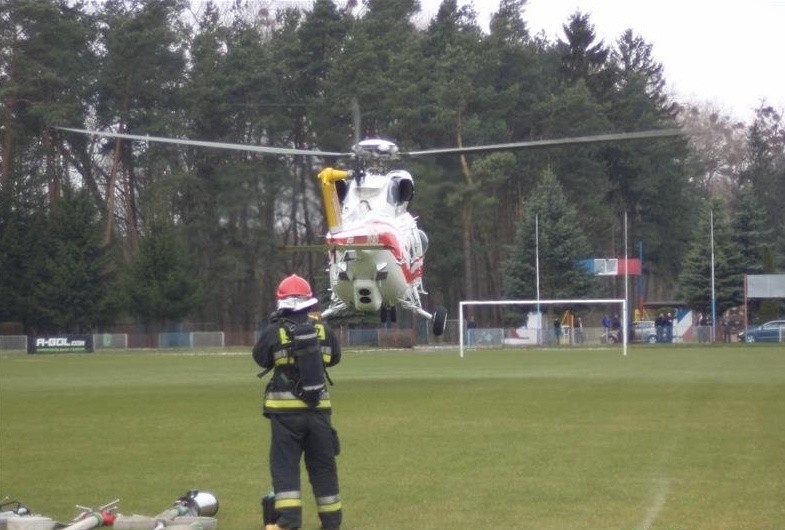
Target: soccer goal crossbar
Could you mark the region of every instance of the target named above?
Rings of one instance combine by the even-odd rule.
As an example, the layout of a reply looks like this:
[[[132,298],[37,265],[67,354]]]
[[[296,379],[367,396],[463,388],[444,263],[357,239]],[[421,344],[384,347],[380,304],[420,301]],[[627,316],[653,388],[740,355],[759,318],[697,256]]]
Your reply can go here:
[[[459,302],[459,335],[460,357],[464,357],[465,349],[464,337],[467,328],[464,316],[464,308],[471,306],[523,306],[536,307],[539,314],[541,306],[569,306],[584,305],[588,306],[595,305],[621,305],[621,336],[622,352],[625,357],[627,355],[628,337],[628,312],[627,301],[622,299],[547,299],[545,300],[467,300]]]

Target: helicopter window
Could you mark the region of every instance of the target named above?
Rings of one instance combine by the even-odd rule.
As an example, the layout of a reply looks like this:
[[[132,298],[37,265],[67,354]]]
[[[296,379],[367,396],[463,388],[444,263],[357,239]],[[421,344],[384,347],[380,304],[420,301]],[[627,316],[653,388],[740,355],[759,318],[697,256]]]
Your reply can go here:
[[[388,194],[388,202],[398,205],[411,201],[414,195],[414,186],[411,180],[398,177],[393,177],[390,184]]]

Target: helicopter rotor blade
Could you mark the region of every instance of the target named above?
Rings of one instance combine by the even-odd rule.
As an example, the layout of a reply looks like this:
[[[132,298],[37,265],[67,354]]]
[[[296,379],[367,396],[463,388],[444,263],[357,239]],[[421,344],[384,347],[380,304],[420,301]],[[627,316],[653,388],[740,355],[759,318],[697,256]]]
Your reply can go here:
[[[449,148],[440,148],[415,151],[400,152],[399,155],[411,157],[444,154],[459,154],[509,150],[580,144],[585,144],[614,141],[651,138],[684,135],[685,131],[678,129],[661,129],[635,132],[619,133],[552,139],[525,141],[501,144],[495,144]]]
[[[297,155],[327,157],[350,157],[352,153],[286,148],[219,142],[181,139],[143,135],[138,135],[62,127],[53,128],[64,131],[88,135],[152,142],[202,147],[251,152],[264,154],[285,155]]]

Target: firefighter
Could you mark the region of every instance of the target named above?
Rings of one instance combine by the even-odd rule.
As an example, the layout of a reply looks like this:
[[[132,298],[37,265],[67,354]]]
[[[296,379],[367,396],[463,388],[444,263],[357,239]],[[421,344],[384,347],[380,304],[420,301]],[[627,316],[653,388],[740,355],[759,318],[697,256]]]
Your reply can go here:
[[[339,342],[327,325],[309,318],[309,312],[316,309],[317,301],[308,282],[300,276],[292,275],[282,280],[277,289],[277,309],[252,350],[253,360],[265,370],[260,377],[272,369],[273,375],[265,390],[263,413],[269,420],[271,428],[270,465],[274,496],[263,501],[265,530],[299,529],[302,525],[302,493],[300,481],[300,462],[303,454],[306,468],[316,501],[318,514],[323,530],[339,530],[342,519],[342,509],[339,492],[336,458],[340,450],[337,433],[331,422],[331,404],[326,382],[330,380],[325,368],[338,364],[341,354]]]

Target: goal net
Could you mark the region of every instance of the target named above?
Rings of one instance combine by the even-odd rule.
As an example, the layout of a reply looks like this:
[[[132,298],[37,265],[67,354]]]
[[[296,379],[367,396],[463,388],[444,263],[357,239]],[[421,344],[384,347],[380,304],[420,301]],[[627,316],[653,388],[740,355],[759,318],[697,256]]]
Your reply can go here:
[[[483,300],[461,301],[459,305],[459,332],[460,357],[464,356],[466,350],[488,347],[583,347],[609,345],[621,347],[623,355],[627,355],[628,335],[628,311],[626,299],[559,299],[555,300]]]
[[[101,334],[94,334],[93,339],[94,349],[98,350],[101,349],[128,349],[128,333],[103,333]]]
[[[190,347],[193,349],[208,347],[224,347],[225,343],[225,339],[224,332],[190,332]]]
[[[28,338],[26,335],[0,335],[0,351],[10,351],[27,352]]]

